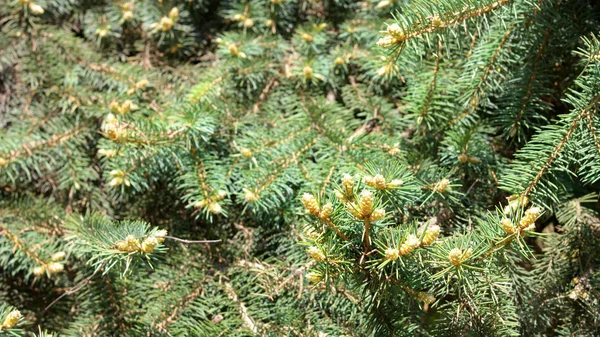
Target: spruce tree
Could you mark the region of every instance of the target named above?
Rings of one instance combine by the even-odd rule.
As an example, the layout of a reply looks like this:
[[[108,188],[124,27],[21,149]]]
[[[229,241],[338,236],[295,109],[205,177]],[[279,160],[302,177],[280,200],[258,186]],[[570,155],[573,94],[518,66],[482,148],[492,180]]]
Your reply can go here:
[[[600,7],[592,0],[307,0],[256,0],[234,1],[184,0],[93,1],[79,0],[9,0],[0,4],[0,336],[592,336],[600,334],[600,119]]]

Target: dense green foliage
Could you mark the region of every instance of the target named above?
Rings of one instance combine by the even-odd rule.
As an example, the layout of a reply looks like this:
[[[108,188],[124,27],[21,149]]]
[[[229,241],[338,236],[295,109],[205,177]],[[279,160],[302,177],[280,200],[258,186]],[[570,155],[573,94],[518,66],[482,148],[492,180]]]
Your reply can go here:
[[[0,336],[591,336],[600,334],[600,45],[600,7],[591,0],[364,0],[252,0],[246,1],[168,0],[8,0],[0,4]]]

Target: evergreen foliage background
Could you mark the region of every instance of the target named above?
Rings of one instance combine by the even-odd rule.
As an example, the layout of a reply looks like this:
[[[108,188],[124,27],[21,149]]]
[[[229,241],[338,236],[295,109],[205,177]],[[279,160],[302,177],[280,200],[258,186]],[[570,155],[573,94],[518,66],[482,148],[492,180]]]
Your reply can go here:
[[[7,0],[0,4],[0,336],[592,336],[600,334],[600,115],[600,7],[592,0],[375,0],[262,0],[240,1],[176,0]]]

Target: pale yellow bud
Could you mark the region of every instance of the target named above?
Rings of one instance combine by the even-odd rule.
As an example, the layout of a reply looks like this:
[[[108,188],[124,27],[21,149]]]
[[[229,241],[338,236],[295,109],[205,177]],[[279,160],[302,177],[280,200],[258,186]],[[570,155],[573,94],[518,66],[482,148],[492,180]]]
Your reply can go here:
[[[393,36],[386,35],[378,40],[376,43],[377,46],[382,47],[384,48],[393,46],[394,45],[398,42],[396,38],[392,37]]]
[[[360,196],[359,205],[360,211],[363,216],[367,216],[371,214],[373,206],[373,193],[367,190],[363,190],[365,191],[362,191]]]
[[[425,232],[425,233],[421,242],[421,244],[426,246],[431,244],[435,242],[437,239],[440,233],[440,227],[436,225],[430,225]]]
[[[390,5],[393,2],[390,0],[384,0],[382,1],[377,4],[377,8],[380,9],[384,8]]]
[[[119,113],[120,107],[118,102],[117,101],[113,101],[109,104],[109,108],[110,108],[112,112]],[[107,117],[108,119],[108,116]]]
[[[141,251],[145,253],[151,253],[158,244],[159,243],[157,238],[153,236],[151,236],[144,239],[141,246]]]
[[[133,12],[129,10],[124,12],[123,12],[122,16],[124,21],[127,21],[132,19],[133,17]]]
[[[346,206],[347,209],[355,218],[359,219],[363,219],[364,217],[362,213],[360,211],[355,203],[347,203]]]
[[[531,207],[526,211],[521,220],[519,224],[519,228],[522,229],[530,230],[534,228],[535,228],[535,222],[540,215],[542,210],[538,207]]]
[[[132,235],[128,235],[125,240],[126,248],[125,250],[129,252],[138,251],[140,248],[139,240]]]
[[[66,256],[66,253],[64,251],[60,251],[55,253],[51,256],[51,259],[54,261],[59,261],[63,260]]]
[[[268,27],[273,27],[275,23],[272,19],[268,19],[267,21],[266,19],[265,25]]]
[[[170,18],[173,20],[177,19],[179,16],[179,11],[177,7],[174,7],[170,10],[169,17]]]
[[[371,213],[370,220],[374,222],[377,221],[382,220],[385,216],[385,211],[383,208],[379,208],[375,210]]]
[[[219,190],[217,193],[217,195],[219,199],[219,200],[223,199],[227,196],[227,192],[223,190]]]
[[[219,203],[214,202],[210,204],[208,208],[209,212],[210,212],[213,214],[218,215],[222,213],[222,208]]]
[[[380,174],[378,174],[374,176],[367,176],[363,179],[367,185],[372,187],[378,189],[382,190],[386,188],[386,181],[384,177]]]
[[[402,180],[398,179],[393,179],[392,181],[388,183],[386,187],[387,189],[391,189],[398,188],[402,186],[404,182]]]
[[[245,16],[241,14],[235,14],[232,18],[233,21],[241,21],[245,19]]]
[[[33,273],[35,276],[39,276],[44,274],[46,270],[47,269],[43,266],[38,266],[33,269]]]
[[[383,77],[387,75],[391,75],[397,68],[393,63],[388,63],[380,68],[377,72],[377,75],[381,77]]]
[[[320,212],[318,204],[315,198],[312,194],[306,193],[304,193],[302,198],[302,202],[304,206],[308,213],[318,216]]]
[[[395,260],[399,258],[399,253],[398,249],[397,249],[390,247],[386,249],[384,254],[386,260]]]
[[[344,174],[343,178],[342,179],[342,186],[343,192],[347,195],[352,195],[354,187],[354,181],[353,177],[348,174]]]
[[[160,29],[163,31],[169,31],[171,30],[174,23],[172,18],[167,17],[165,16],[161,18],[160,23]]]
[[[343,193],[339,191],[335,191],[335,195],[338,200],[342,202],[346,202],[348,201],[346,197]]]
[[[413,234],[410,234],[405,241],[401,246],[399,250],[400,255],[406,255],[410,253],[420,246],[420,242],[417,236]]]
[[[322,251],[322,250],[315,246],[311,246],[307,251],[308,256],[314,260],[318,262],[322,262],[326,260],[326,257]]]
[[[159,243],[160,243],[164,242],[165,238],[166,235],[167,237],[168,231],[163,229],[161,230],[156,231],[154,235],[157,239]]]
[[[96,31],[97,35],[101,38],[103,38],[107,36],[108,32],[106,29],[100,29]]]
[[[461,249],[459,248],[453,248],[449,253],[448,258],[451,264],[455,266],[460,266],[462,262],[462,256],[463,254]]]
[[[303,68],[303,73],[306,80],[311,79],[313,76],[313,69],[309,66],[308,65]]]
[[[200,208],[204,208],[208,203],[208,201],[204,199],[205,200],[200,200],[193,203],[193,207],[198,209]]]
[[[50,262],[47,266],[48,272],[51,274],[55,274],[63,271],[64,270],[64,266],[62,263],[56,262]]]
[[[335,63],[338,65],[342,65],[346,62],[342,59],[344,58],[338,57],[335,59]]]
[[[321,273],[311,272],[306,275],[307,280],[311,282],[317,282],[321,281],[322,277]]]
[[[139,81],[135,84],[136,89],[141,90],[145,88],[149,85],[149,80],[145,79],[143,79]]]
[[[333,209],[333,207],[331,203],[326,203],[322,208],[320,213],[319,216],[321,219],[325,219],[329,218],[332,213]]]
[[[22,316],[19,310],[12,310],[12,311],[8,313],[3,322],[0,330],[10,329],[17,325]]]
[[[253,155],[252,151],[246,148],[242,148],[241,147],[240,152],[244,157],[248,158],[252,158],[253,156]]]
[[[503,218],[501,221],[501,226],[504,231],[509,234],[513,234],[516,230],[516,229],[511,220],[507,218]]]
[[[43,8],[39,5],[32,2],[31,1],[28,5],[29,8],[32,14],[37,15],[42,15],[44,12],[44,8]]]
[[[398,24],[395,23],[387,27],[387,33],[394,38],[398,40],[403,40],[404,38],[404,33],[401,28]]]
[[[255,202],[255,201],[259,199],[259,196],[255,193],[247,189],[244,197],[246,202],[249,203]]]
[[[435,297],[431,294],[422,292],[418,294],[417,297],[420,301],[426,304],[430,304],[434,302],[435,301]]]
[[[250,28],[254,26],[254,22],[253,19],[249,18],[248,18],[244,20],[243,25],[246,28]]]
[[[464,163],[468,162],[468,160],[469,156],[467,154],[461,153],[462,154],[458,155],[458,160],[460,163]]]
[[[0,167],[4,166],[4,165],[8,164],[9,160],[4,158],[0,157]]]
[[[393,156],[397,155],[402,151],[397,147],[392,147],[386,152],[390,155]]]
[[[313,41],[313,37],[309,34],[307,33],[303,33],[301,36],[302,40],[304,40],[306,42],[311,42]]]
[[[508,215],[513,211],[520,207],[526,207],[529,202],[528,197],[524,196],[513,195],[508,198],[509,204],[505,207],[504,211],[505,215]]]
[[[440,193],[444,193],[448,188],[450,183],[449,179],[445,178],[440,181],[436,183],[433,189],[435,192]]]
[[[437,28],[441,26],[442,22],[441,18],[439,16],[435,16],[431,18],[432,24],[433,27]]]

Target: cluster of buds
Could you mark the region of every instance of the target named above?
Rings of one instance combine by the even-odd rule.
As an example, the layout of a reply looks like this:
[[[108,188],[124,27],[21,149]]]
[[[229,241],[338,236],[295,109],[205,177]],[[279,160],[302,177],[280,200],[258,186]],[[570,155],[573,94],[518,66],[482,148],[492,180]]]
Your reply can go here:
[[[28,0],[21,0],[19,1],[21,5],[27,5],[32,14],[37,15],[42,15],[44,12],[44,8],[39,5]]]
[[[454,266],[459,266],[465,261],[472,255],[473,249],[471,248],[464,250],[460,248],[454,248],[449,252],[448,256],[449,262]]]
[[[371,191],[363,190],[358,201],[358,202],[347,203],[346,206],[348,210],[355,218],[371,222],[379,221],[385,217],[385,210],[382,208],[373,209],[373,195]]]
[[[126,172],[122,170],[113,170],[109,173],[112,178],[110,182],[109,181],[109,186],[114,187],[121,186],[119,185],[123,184],[128,187],[132,184],[127,176],[127,172]]]
[[[478,157],[472,156],[470,156],[464,153],[460,153],[462,154],[458,155],[458,161],[462,164],[469,163],[476,164],[481,162],[481,161]]]
[[[227,192],[223,190],[219,190],[216,194],[211,197],[207,198],[203,200],[197,201],[192,206],[199,209],[208,206],[208,210],[213,214],[217,215],[222,213],[222,208],[218,201],[222,200],[227,196]]]
[[[403,181],[399,179],[394,179],[388,183],[381,173],[374,176],[369,175],[364,177],[365,184],[371,187],[381,190],[385,190],[397,188],[403,185]]]
[[[228,46],[229,51],[232,56],[243,58],[245,58],[248,56],[243,52],[239,51],[235,43],[230,43]]]
[[[245,193],[244,198],[247,203],[252,203],[259,199],[260,198],[259,194],[258,194],[253,191],[246,188],[242,189]]]
[[[129,253],[133,252],[152,253],[158,244],[164,242],[165,237],[167,234],[167,230],[160,230],[155,232],[155,234],[147,237],[141,241],[132,235],[128,235],[124,240],[120,240],[115,243],[115,247],[120,251]]]
[[[109,105],[109,109],[110,108],[112,112],[119,114],[125,114],[131,111],[134,111],[138,109],[138,106],[130,100],[127,100],[120,104],[116,101],[112,101]]]
[[[523,235],[525,231],[531,231],[535,229],[535,222],[540,215],[542,211],[539,207],[532,207],[526,210],[519,223],[516,227],[509,218],[503,218],[501,221],[501,227],[506,233],[511,234],[518,233],[519,235]]]
[[[390,47],[397,44],[402,43],[405,39],[405,35],[401,28],[398,24],[395,23],[389,26],[388,26],[387,30],[383,32],[385,35],[377,41],[377,45],[381,47]]]
[[[409,234],[404,242],[400,246],[399,248],[390,247],[385,250],[384,255],[386,260],[390,260],[392,261],[397,259],[401,256],[407,255],[413,252],[417,248],[422,245],[417,236],[413,234]]]
[[[0,326],[0,330],[5,330],[10,329],[17,325],[22,316],[20,312],[20,311],[15,309],[8,313],[4,319],[4,320]]]
[[[445,178],[435,183],[435,184],[432,189],[434,191],[438,193],[443,193],[451,188],[449,188],[450,183],[449,179]]]
[[[127,21],[132,19],[133,17],[133,2],[127,2],[121,5],[122,14],[122,17],[123,21]]]
[[[171,30],[176,20],[178,19],[179,15],[179,11],[177,7],[173,7],[170,11],[168,16],[163,16],[158,24],[153,24],[154,27],[159,29],[162,31],[166,32]]]
[[[386,144],[386,148],[385,148],[388,155],[393,156],[399,155],[401,151],[399,147],[399,143],[397,143],[392,146],[387,146]]]
[[[569,293],[568,297],[573,300],[577,300],[580,299],[585,301],[589,300],[590,296],[586,289],[589,284],[587,277],[582,277],[581,279],[577,277],[573,278],[573,280],[575,286],[571,292]]]
[[[49,274],[56,274],[62,272],[64,269],[64,264],[59,262],[51,262],[45,265],[34,267],[33,274],[37,276],[38,276],[42,275],[47,272]]]
[[[120,124],[116,117],[110,112],[105,118],[102,127],[102,131],[107,138],[111,140],[116,141],[123,138],[127,136],[127,131],[124,126]]]
[[[326,260],[326,256],[325,255],[321,249],[315,246],[310,246],[307,251],[307,255],[314,260],[318,262],[323,262]]]
[[[241,155],[247,158],[252,158],[253,156],[253,154],[251,150],[247,148],[241,148],[240,151]]]
[[[511,214],[513,212],[521,207],[525,207],[529,203],[529,199],[525,196],[524,196],[513,195],[507,198],[508,201],[508,205],[504,208],[504,214],[507,215]]]
[[[305,193],[302,198],[302,202],[306,210],[306,214],[311,214],[322,220],[328,219],[331,215],[333,211],[333,206],[331,203],[327,203],[321,207],[319,205],[316,199],[313,195],[309,193]]]

